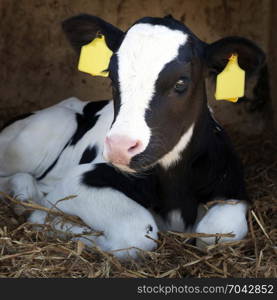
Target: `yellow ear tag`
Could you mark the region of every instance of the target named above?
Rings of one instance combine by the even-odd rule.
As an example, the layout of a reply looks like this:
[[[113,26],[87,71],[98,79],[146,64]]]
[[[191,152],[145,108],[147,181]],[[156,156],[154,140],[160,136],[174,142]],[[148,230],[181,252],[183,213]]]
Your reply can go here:
[[[239,67],[238,62],[238,55],[234,54],[229,58],[229,61],[223,71],[217,76],[216,85],[216,91],[215,96],[216,100],[225,100],[233,102],[237,102],[239,98],[244,96],[245,80],[245,71]]]
[[[82,47],[81,50],[78,67],[78,70],[83,72],[88,73],[94,76],[98,76],[107,77],[109,74],[107,70],[109,65],[110,59],[113,53],[108,47],[105,41],[104,35],[99,35],[101,36],[96,37],[92,42]]]

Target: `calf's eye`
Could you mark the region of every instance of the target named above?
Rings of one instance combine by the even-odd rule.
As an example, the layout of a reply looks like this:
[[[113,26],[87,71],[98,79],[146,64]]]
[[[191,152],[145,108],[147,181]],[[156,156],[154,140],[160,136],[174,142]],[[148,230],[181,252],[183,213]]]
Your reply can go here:
[[[186,91],[188,86],[188,80],[184,79],[179,79],[176,83],[174,87],[174,91],[178,93],[182,93]]]

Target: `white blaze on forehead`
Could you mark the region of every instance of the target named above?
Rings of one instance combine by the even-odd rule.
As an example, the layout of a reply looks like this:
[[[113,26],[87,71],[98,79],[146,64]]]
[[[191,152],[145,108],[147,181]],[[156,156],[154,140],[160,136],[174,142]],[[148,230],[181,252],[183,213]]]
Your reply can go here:
[[[147,125],[145,121],[145,113],[149,105],[155,90],[155,84],[159,74],[165,65],[176,58],[178,54],[179,47],[187,42],[187,35],[181,31],[177,30],[173,30],[165,26],[159,25],[144,24],[140,23],[133,26],[127,33],[117,53],[118,59],[118,70],[121,99],[121,107],[116,120],[109,134],[115,134],[127,135],[135,139],[141,140],[145,149],[149,142],[151,134],[151,130]]]

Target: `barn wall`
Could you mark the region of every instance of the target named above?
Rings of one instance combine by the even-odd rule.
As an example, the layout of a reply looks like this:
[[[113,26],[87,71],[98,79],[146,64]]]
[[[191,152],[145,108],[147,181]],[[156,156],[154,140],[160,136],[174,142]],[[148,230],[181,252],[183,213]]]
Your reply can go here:
[[[110,97],[109,79],[91,77],[76,70],[77,57],[64,38],[60,26],[60,21],[75,14],[83,12],[95,14],[120,27],[125,30],[137,19],[146,15],[159,16],[170,14],[186,23],[200,38],[207,42],[211,42],[228,35],[239,35],[247,37],[257,42],[267,52],[269,48],[270,32],[270,19],[272,4],[270,0],[154,0],[77,0],[0,0],[1,18],[0,63],[1,68],[0,77],[0,122],[12,117],[17,114],[44,107],[56,103],[62,99],[74,95],[84,100],[106,99]],[[253,113],[246,112],[244,103],[236,105],[230,103],[209,101],[215,110],[219,120],[234,127],[251,133],[259,131],[263,127],[264,113],[260,111]],[[210,90],[210,99],[214,91]]]
[[[277,73],[277,36],[276,32],[277,24],[277,1],[272,0],[271,17],[271,37],[269,45],[269,51],[271,55],[270,54],[269,60],[271,76],[271,89],[272,103],[274,119],[274,123],[276,131],[277,131],[277,87],[276,83]]]

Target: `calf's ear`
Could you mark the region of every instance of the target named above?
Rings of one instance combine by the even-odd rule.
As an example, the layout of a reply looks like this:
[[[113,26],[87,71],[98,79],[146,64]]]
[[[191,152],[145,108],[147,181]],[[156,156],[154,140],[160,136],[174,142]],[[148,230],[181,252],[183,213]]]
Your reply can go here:
[[[82,46],[83,46],[89,43],[99,34],[105,35],[105,39],[108,46],[113,52],[117,51],[121,43],[122,39],[124,35],[124,32],[107,22],[98,17],[86,14],[79,14],[81,15],[74,16],[63,21],[62,26],[64,32],[67,38],[75,50],[79,53]]]
[[[265,63],[265,55],[263,51],[254,43],[246,38],[238,37],[232,36],[234,37],[227,37],[219,40],[207,46],[205,52],[205,60],[210,74],[217,74],[221,72],[225,67],[228,61],[232,54],[238,54],[238,62],[240,66],[246,73],[246,77],[249,77],[259,71]]]

